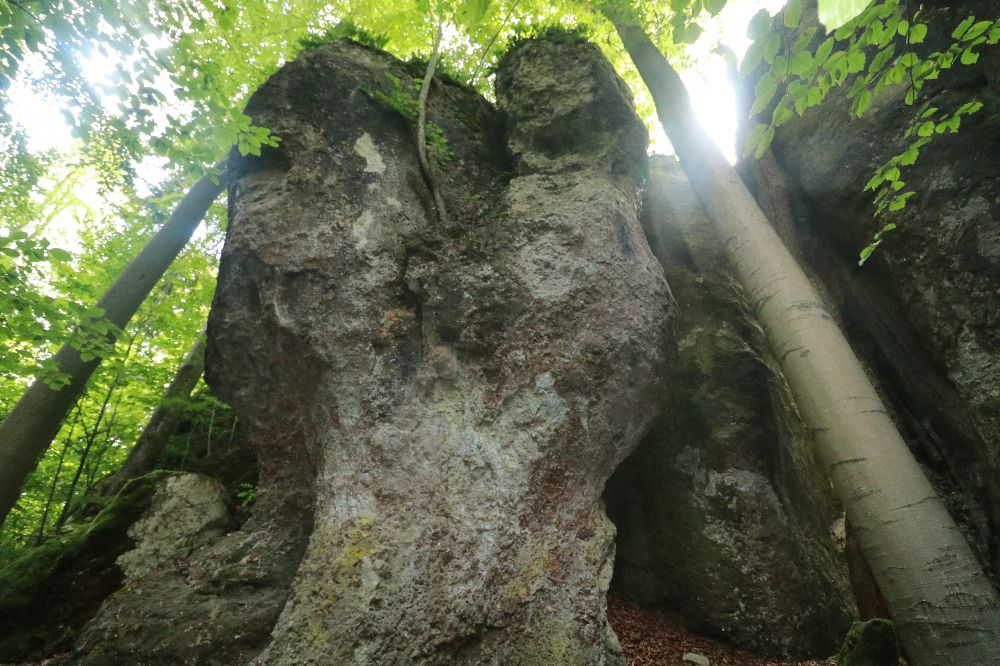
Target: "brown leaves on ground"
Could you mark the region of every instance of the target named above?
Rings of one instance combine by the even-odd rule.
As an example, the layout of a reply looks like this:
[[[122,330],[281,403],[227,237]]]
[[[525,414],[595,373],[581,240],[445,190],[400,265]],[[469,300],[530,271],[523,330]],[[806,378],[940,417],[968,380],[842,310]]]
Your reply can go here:
[[[628,666],[693,666],[681,659],[687,652],[707,657],[711,666],[836,666],[833,660],[807,660],[801,661],[764,657],[741,651],[719,642],[694,635],[660,615],[639,609],[618,597],[609,594],[608,603],[608,618],[626,655]]]

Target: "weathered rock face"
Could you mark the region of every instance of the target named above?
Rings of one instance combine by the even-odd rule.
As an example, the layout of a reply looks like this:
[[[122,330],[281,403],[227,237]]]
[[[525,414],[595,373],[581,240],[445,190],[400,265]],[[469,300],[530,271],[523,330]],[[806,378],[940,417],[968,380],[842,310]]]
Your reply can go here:
[[[127,581],[135,580],[151,572],[168,566],[175,560],[188,557],[196,550],[215,541],[221,536],[232,529],[232,517],[225,488],[218,482],[205,476],[193,474],[179,474],[165,479],[153,498],[152,505],[143,517],[132,525],[128,532],[135,545],[133,549],[122,554],[117,561]]]
[[[618,528],[618,553],[612,589],[638,603],[679,615],[692,629],[725,638],[742,647],[769,654],[826,656],[836,651],[855,613],[842,559],[835,551],[831,531],[837,515],[825,480],[812,456],[811,441],[790,401],[786,387],[738,287],[731,278],[718,240],[677,162],[667,157],[654,160],[643,213],[643,225],[678,303],[677,366],[665,394],[666,404],[652,431],[616,472],[607,487],[608,513]]]
[[[164,572],[179,573],[198,551],[234,529],[234,518],[225,488],[220,482],[198,474],[184,473],[155,473],[155,489],[148,507],[140,518],[127,531],[133,547],[117,557],[117,565],[123,575],[123,589],[108,598],[80,636],[77,647],[83,653],[82,662],[98,664],[121,663],[127,654],[175,655],[188,653],[187,643],[198,638],[191,632],[186,632],[183,601],[191,600],[156,596],[143,602],[136,599],[135,589],[148,594],[171,593],[170,579]],[[176,621],[178,631],[150,631],[150,626],[159,628],[172,620]],[[196,614],[199,607],[193,603]],[[167,659],[158,657],[163,664]]]
[[[887,90],[887,98],[861,120],[850,118],[844,97],[836,96],[777,133],[775,152],[798,191],[796,214],[807,260],[835,298],[852,343],[869,364],[904,435],[938,487],[994,577],[1000,569],[1000,151],[1000,48],[986,47],[978,63],[944,72],[923,97],[933,106],[950,111],[973,98],[986,104],[980,112],[964,120],[958,135],[938,135],[902,177],[916,193],[905,208],[890,219],[899,225],[865,266],[857,267],[858,252],[881,225],[872,219],[871,194],[861,191],[875,167],[905,147],[902,135],[913,109],[902,104],[903,89]],[[982,0],[954,3],[954,9],[936,9],[930,14],[935,33],[945,39],[963,17],[996,18],[996,3]],[[938,41],[926,45],[932,50],[948,46]]]
[[[233,163],[230,222],[209,329],[208,377],[215,391],[232,404],[261,465],[256,511],[243,527],[184,557],[184,566],[151,570],[111,598],[80,643],[83,663],[240,663],[295,664],[607,664],[624,662],[604,612],[613,558],[613,529],[600,504],[606,478],[643,435],[658,407],[666,366],[672,299],[638,224],[638,193],[645,174],[645,133],[624,86],[595,47],[582,43],[526,42],[507,55],[497,75],[499,112],[468,89],[434,83],[429,118],[443,128],[454,156],[437,170],[452,222],[436,223],[417,164],[412,127],[371,93],[388,85],[387,72],[410,84],[412,72],[386,54],[342,41],[311,51],[285,67],[254,95],[248,112],[283,138],[280,150]]]

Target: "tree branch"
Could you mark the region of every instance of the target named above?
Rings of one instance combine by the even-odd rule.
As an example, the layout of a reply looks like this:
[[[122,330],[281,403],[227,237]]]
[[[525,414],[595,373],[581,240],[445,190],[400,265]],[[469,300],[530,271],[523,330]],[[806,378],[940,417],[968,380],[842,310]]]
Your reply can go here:
[[[442,195],[433,176],[427,153],[426,142],[426,113],[427,101],[431,84],[440,54],[440,44],[442,37],[442,24],[438,24],[433,50],[425,72],[418,100],[417,137],[417,143],[418,159],[423,177],[433,197],[437,213],[438,221],[442,224],[447,224],[447,213]]]

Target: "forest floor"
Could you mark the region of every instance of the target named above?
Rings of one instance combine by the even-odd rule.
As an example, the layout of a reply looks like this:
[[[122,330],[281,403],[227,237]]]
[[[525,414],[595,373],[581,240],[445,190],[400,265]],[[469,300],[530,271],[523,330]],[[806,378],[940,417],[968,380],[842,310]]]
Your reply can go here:
[[[628,666],[695,666],[690,662],[683,661],[684,654],[691,653],[707,657],[711,666],[837,666],[833,660],[808,660],[802,661],[763,657],[742,651],[718,641],[694,635],[663,616],[637,608],[619,597],[610,594],[608,601],[608,618],[627,657]]]

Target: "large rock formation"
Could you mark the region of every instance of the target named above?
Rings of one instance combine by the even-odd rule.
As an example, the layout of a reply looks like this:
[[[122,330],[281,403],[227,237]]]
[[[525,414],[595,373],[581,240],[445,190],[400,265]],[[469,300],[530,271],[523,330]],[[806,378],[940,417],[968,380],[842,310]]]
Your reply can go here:
[[[813,456],[810,437],[791,402],[787,388],[739,287],[730,275],[720,243],[677,161],[660,157],[653,162],[643,214],[643,225],[678,303],[677,364],[665,393],[666,404],[652,431],[612,477],[606,492],[609,515],[618,527],[618,555],[612,589],[635,602],[675,614],[694,629],[768,655],[825,656],[836,652],[855,613],[841,555],[835,551],[831,534],[837,515],[828,484]]]
[[[889,87],[864,119],[851,119],[848,102],[841,93],[786,125],[776,135],[774,150],[796,190],[795,215],[806,259],[834,299],[851,341],[867,362],[908,442],[923,463],[995,579],[1000,569],[1000,158],[1000,48],[984,47],[977,63],[943,72],[939,80],[930,83],[921,99],[946,112],[974,98],[986,104],[980,112],[966,119],[957,135],[939,135],[924,149],[915,165],[904,169],[903,178],[916,193],[902,211],[881,222],[873,220],[872,194],[862,190],[876,167],[907,145],[902,134],[915,108],[903,105],[904,86]],[[951,31],[966,15],[996,19],[996,3],[989,0],[966,0],[949,9],[933,9],[926,51],[947,48]],[[858,252],[885,221],[899,224],[865,266],[857,267]]]
[[[639,191],[646,172],[646,132],[633,111],[628,91],[596,48],[584,42],[525,42],[507,54],[497,74],[498,111],[468,88],[434,82],[429,119],[443,129],[453,156],[436,164],[451,222],[438,222],[416,159],[413,126],[383,101],[393,75],[407,91],[416,72],[384,53],[345,41],[311,50],[283,68],[254,95],[247,111],[283,139],[280,147],[257,158],[233,159],[229,227],[209,329],[208,378],[215,391],[232,404],[261,465],[256,511],[243,528],[184,558],[182,567],[160,566],[111,597],[82,643],[84,663],[158,663],[375,664],[621,664],[624,660],[605,617],[605,597],[614,559],[613,527],[604,514],[600,496],[608,476],[644,434],[657,410],[667,363],[672,299],[638,223]]]

